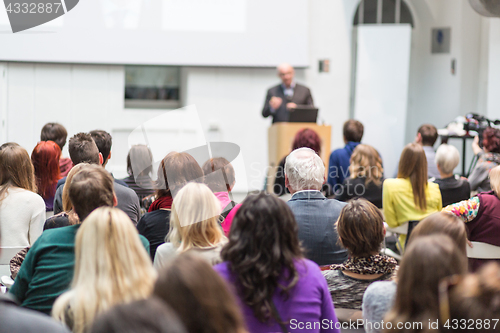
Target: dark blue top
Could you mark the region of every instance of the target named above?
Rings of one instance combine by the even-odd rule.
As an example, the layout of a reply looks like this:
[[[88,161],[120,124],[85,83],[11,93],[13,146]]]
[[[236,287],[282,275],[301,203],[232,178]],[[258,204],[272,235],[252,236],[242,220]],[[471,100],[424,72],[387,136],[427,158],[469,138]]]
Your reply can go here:
[[[346,144],[344,148],[339,148],[332,152],[329,159],[329,163],[328,176],[327,181],[334,191],[336,184],[342,185],[344,181],[350,174],[349,172],[350,158],[355,147],[361,143],[357,142],[353,142],[351,141]]]

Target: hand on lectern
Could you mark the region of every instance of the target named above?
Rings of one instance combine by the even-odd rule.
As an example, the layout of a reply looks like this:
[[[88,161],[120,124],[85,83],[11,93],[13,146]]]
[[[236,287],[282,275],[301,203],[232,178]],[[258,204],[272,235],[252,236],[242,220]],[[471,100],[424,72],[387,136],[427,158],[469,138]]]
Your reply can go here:
[[[282,103],[282,99],[279,97],[274,96],[270,99],[269,103],[270,107],[276,110],[280,107]]]
[[[288,102],[290,103],[287,103],[287,109],[291,110],[289,111],[294,111],[295,108],[297,108],[297,104],[292,102]]]

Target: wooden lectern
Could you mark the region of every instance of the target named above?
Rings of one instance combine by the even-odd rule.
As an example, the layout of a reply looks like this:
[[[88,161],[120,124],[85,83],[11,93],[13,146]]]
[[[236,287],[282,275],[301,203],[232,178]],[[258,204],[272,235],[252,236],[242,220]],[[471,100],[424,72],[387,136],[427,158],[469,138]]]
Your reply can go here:
[[[268,155],[269,165],[267,177],[266,191],[272,194],[272,188],[276,174],[277,168],[281,160],[291,152],[293,141],[297,132],[304,128],[308,128],[314,130],[318,134],[321,139],[321,157],[325,165],[326,172],[327,173],[330,153],[331,131],[331,126],[327,125],[318,125],[315,123],[292,123],[280,122],[272,125],[268,130]]]

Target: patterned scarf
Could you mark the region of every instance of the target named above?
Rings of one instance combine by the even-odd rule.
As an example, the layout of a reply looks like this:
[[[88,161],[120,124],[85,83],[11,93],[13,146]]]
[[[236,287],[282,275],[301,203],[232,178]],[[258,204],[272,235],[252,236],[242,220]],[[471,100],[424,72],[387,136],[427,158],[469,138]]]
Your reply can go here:
[[[385,274],[392,273],[396,270],[397,262],[394,258],[384,255],[374,255],[367,257],[362,257],[350,258],[341,264],[335,264],[330,266],[330,270],[346,270],[357,274],[361,274],[365,275],[370,274]]]

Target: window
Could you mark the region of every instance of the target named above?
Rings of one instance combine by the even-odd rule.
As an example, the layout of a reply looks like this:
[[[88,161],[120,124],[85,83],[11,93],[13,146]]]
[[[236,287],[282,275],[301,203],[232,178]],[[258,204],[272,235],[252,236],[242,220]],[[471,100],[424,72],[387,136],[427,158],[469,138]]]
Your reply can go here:
[[[155,109],[176,108],[180,107],[180,67],[160,66],[125,66],[125,108],[144,108]]]
[[[410,24],[413,28],[414,24],[410,10],[406,3],[402,0],[361,0],[355,15],[353,25],[366,24]]]

